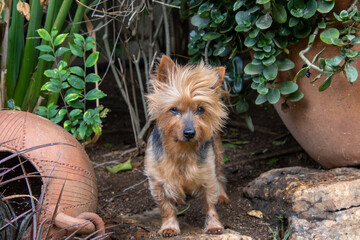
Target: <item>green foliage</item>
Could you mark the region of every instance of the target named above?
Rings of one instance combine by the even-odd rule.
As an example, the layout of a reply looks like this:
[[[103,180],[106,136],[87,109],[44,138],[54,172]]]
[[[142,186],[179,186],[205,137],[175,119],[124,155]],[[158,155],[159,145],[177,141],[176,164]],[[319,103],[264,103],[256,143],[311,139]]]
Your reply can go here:
[[[244,50],[241,37],[243,35],[235,31],[235,15],[232,9],[232,1],[190,1],[187,6],[188,1],[182,1],[182,14],[186,17],[191,17],[191,22],[194,26],[198,27],[198,31],[192,31],[190,34],[190,41],[188,47],[188,55],[195,55],[189,62],[196,62],[204,58],[208,59],[209,63],[213,65],[221,65],[221,63],[226,62],[227,71],[224,83],[226,89],[231,91],[235,99],[234,105],[239,112],[245,113],[249,110],[249,105],[245,99],[250,89],[250,76],[244,73],[243,61],[238,54]],[[230,59],[230,61],[223,59]]]
[[[15,105],[15,101],[13,99],[9,99],[7,102],[7,104],[10,110],[14,110],[19,111],[21,110],[20,107],[19,107]]]
[[[29,21],[25,20],[16,7],[20,0],[9,1],[6,6],[4,12],[12,10],[8,19],[2,19],[9,24],[9,30],[3,41],[8,43],[7,53],[3,50],[2,62],[6,62],[6,77],[5,75],[6,91],[2,88],[2,95],[5,96],[5,101],[0,100],[0,107],[15,109],[6,104],[12,99],[15,105],[23,111],[33,112],[35,107],[41,101],[42,104],[58,104],[58,94],[53,94],[40,97],[40,90],[43,83],[47,81],[44,71],[50,67],[55,59],[52,53],[52,48],[49,42],[53,36],[58,36],[54,41],[54,45],[58,48],[54,55],[57,57],[61,56],[65,61],[69,62],[71,56],[65,56],[64,53],[71,53],[66,49],[70,47],[60,47],[66,37],[65,33],[70,31],[70,36],[79,31],[83,18],[86,4],[86,0],[80,0],[84,4],[79,4],[73,0],[53,1],[49,1],[47,7],[43,8],[39,1],[26,1],[30,3],[30,13],[31,17]],[[47,32],[37,32],[36,30],[43,27]],[[65,20],[72,23],[65,28],[64,25]],[[44,55],[38,58],[40,51]],[[43,38],[38,38],[40,33]],[[3,17],[8,18],[5,14]]]
[[[279,222],[281,226],[274,229],[270,228],[270,230],[272,234],[273,240],[285,240],[289,239],[291,232],[292,231],[291,226],[286,229],[286,225],[288,225],[287,221],[289,220],[285,217],[285,211],[283,210],[281,210],[279,215],[276,216],[276,218]]]
[[[86,84],[99,82],[101,79],[96,73],[87,73],[88,69],[94,66],[98,60],[99,52],[95,52],[87,56],[86,52],[92,49],[95,45],[92,37],[85,38],[78,34],[74,34],[75,39],[73,44],[70,45],[70,49],[63,47],[59,47],[65,40],[68,34],[61,34],[57,35],[57,31],[51,31],[51,34],[44,29],[39,29],[37,32],[42,39],[49,41],[52,45],[43,45],[37,46],[37,49],[46,54],[42,54],[39,58],[50,62],[55,61],[55,67],[44,71],[44,75],[50,79],[42,86],[41,90],[50,93],[59,93],[63,100],[64,106],[60,108],[58,105],[50,104],[47,106],[39,106],[37,114],[47,118],[56,123],[63,122],[63,127],[79,140],[89,140],[93,134],[101,134],[101,118],[105,117],[108,111],[102,107],[98,107],[91,109],[86,109],[87,101],[93,101],[105,97],[105,93],[98,89],[94,88],[88,91]],[[68,67],[68,63],[62,60],[57,61],[57,58],[60,57],[70,50],[72,54],[82,59],[85,64],[84,68],[77,66]]]
[[[267,102],[274,104],[278,102],[280,98],[291,101],[299,101],[304,95],[298,90],[297,83],[298,79],[309,75],[309,69],[313,68],[321,73],[314,80],[319,79],[323,74],[326,78],[319,88],[319,92],[329,88],[333,76],[341,72],[345,75],[350,83],[356,81],[358,77],[358,71],[352,65],[360,53],[352,48],[360,42],[360,37],[356,36],[356,27],[360,21],[360,17],[355,0],[349,9],[342,10],[339,14],[334,13],[332,19],[329,13],[334,7],[336,0],[251,0],[221,1],[209,0],[187,1],[183,0],[181,4],[183,16],[191,17],[191,23],[199,30],[190,32],[189,54],[194,56],[191,61],[197,61],[203,57],[208,57],[209,63],[216,65],[229,59],[233,61],[246,51],[252,51],[253,59],[241,70],[244,77],[252,79],[251,88],[257,91],[259,95],[256,100],[257,105]],[[299,42],[302,38],[309,38],[308,48],[298,54],[308,64],[295,76],[290,76],[289,80],[281,84],[275,80],[280,72],[294,69],[294,64],[288,57],[289,51],[288,47]],[[303,55],[310,50],[317,34],[325,44],[338,46],[340,50],[338,55],[328,60],[320,57],[323,50],[318,53],[312,62]],[[231,83],[233,93],[240,94],[236,87],[242,86],[235,77],[228,73],[227,83]],[[237,110],[244,111],[247,107],[238,105]],[[230,66],[229,70],[233,72],[235,68]]]

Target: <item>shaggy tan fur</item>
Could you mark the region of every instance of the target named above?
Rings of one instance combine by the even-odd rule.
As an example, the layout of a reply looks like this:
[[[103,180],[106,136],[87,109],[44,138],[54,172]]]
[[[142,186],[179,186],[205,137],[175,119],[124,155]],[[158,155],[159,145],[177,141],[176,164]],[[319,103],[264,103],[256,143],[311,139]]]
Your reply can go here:
[[[225,72],[224,67],[211,68],[203,64],[180,66],[175,64],[170,58],[163,56],[156,72],[150,82],[151,92],[147,97],[150,116],[157,124],[148,142],[145,159],[145,172],[148,177],[151,193],[161,209],[162,223],[159,233],[166,237],[177,235],[180,231],[176,216],[177,210],[175,205],[185,203],[186,193],[201,197],[204,201],[207,216],[205,226],[205,232],[211,234],[222,234],[223,227],[219,220],[215,207],[215,203],[228,203],[229,199],[225,192],[225,178],[223,174],[223,150],[219,132],[227,115],[225,106],[220,100],[220,86],[223,80]]]

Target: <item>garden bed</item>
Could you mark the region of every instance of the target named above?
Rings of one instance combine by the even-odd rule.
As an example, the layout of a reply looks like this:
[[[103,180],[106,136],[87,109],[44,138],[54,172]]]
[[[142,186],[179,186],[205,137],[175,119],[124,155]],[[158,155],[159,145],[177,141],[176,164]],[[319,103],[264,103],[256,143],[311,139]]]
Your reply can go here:
[[[270,239],[273,235],[272,231],[280,230],[283,223],[279,220],[283,213],[272,215],[263,214],[263,219],[249,215],[250,210],[256,210],[250,200],[244,197],[243,188],[262,173],[275,168],[294,166],[304,166],[312,168],[320,168],[317,164],[310,159],[288,132],[275,112],[272,106],[252,106],[251,113],[255,127],[255,132],[249,131],[242,116],[231,112],[230,119],[223,134],[223,140],[226,157],[229,161],[225,163],[225,173],[228,181],[227,192],[231,201],[229,205],[217,207],[220,218],[225,228],[233,230],[256,239]],[[87,151],[95,167],[98,182],[99,194],[98,212],[109,228],[108,231],[113,232],[112,239],[144,239],[155,237],[161,221],[159,213],[148,189],[148,184],[143,173],[143,166],[144,154],[133,152],[131,127],[126,120],[128,117],[125,109],[113,107],[104,125],[105,132],[95,146],[89,147]],[[179,206],[179,210],[189,207],[179,218],[183,235],[200,234],[203,227],[205,215],[202,210],[202,203],[200,199],[188,198],[187,205]],[[105,166],[112,166],[128,160],[130,156],[133,167],[131,171],[121,172],[114,174],[107,171]]]

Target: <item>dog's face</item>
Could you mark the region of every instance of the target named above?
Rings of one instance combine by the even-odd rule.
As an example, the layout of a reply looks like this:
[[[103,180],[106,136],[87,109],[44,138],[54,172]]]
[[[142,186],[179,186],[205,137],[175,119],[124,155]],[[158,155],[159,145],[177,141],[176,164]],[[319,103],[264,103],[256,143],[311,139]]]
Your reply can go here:
[[[220,92],[219,87],[223,80],[225,69],[222,67],[212,69],[207,67],[202,63],[196,66],[189,66],[181,67],[176,65],[172,60],[165,56],[163,56],[156,75],[150,81],[152,93],[147,96],[150,115],[152,119],[156,120],[157,124],[163,135],[171,138],[176,142],[200,142],[208,140],[212,137],[215,132],[219,131],[226,116],[226,110],[219,98]]]

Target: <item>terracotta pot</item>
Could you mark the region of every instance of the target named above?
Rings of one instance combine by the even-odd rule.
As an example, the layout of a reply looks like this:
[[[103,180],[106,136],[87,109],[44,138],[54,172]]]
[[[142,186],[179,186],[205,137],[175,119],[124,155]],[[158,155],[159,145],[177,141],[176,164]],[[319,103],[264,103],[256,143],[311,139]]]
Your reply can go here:
[[[56,236],[56,238],[67,234],[80,228],[82,229],[78,233],[89,234],[99,229],[99,234],[104,234],[104,224],[100,217],[94,213],[97,205],[97,188],[95,175],[91,164],[87,155],[82,147],[75,138],[61,127],[48,120],[31,113],[16,111],[0,111],[0,144],[0,152],[7,152],[14,153],[23,151],[28,149],[29,151],[20,154],[22,157],[30,161],[41,175],[43,184],[42,189],[46,188],[44,198],[39,217],[39,223],[46,219],[50,222],[55,212],[55,224],[51,229],[50,234],[70,225],[74,224],[83,223],[69,229],[61,231]],[[36,149],[30,148],[46,145]],[[55,211],[56,205],[59,208]],[[86,221],[88,218],[92,222]]]
[[[308,154],[316,161],[326,168],[360,165],[360,148],[357,147],[360,142],[360,80],[351,85],[342,73],[333,77],[332,82],[329,88],[322,92],[318,91],[319,86],[325,80],[324,76],[312,84],[311,81],[320,73],[312,69],[310,78],[305,77],[297,81],[299,88],[305,95],[303,99],[295,103],[288,102],[289,107],[286,112],[281,109],[281,101],[275,105],[276,110],[291,133]],[[311,51],[305,55],[311,60],[321,50],[325,47],[327,47],[320,57],[330,58],[339,54],[339,48],[322,43],[318,36]],[[297,54],[302,50],[306,48],[308,39],[306,39],[294,47],[290,48],[290,53],[288,57],[295,63],[295,68],[290,71],[293,77],[305,64]],[[281,72],[278,79],[281,81],[289,80],[287,73]],[[339,3],[344,4],[345,0],[336,4],[337,13],[341,10]],[[360,69],[360,62],[356,61],[353,65],[356,69]],[[358,46],[354,49],[360,50]]]

